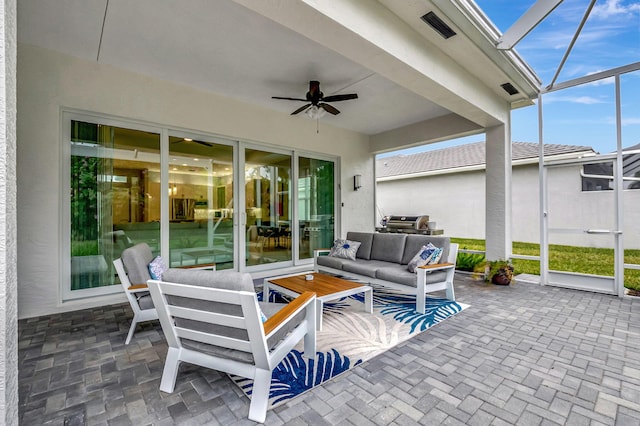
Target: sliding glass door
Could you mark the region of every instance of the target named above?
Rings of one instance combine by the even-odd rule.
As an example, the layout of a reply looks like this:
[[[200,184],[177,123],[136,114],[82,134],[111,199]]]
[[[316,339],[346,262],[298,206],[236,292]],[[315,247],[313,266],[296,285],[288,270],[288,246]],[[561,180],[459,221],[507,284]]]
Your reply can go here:
[[[216,265],[216,269],[234,269],[233,197],[234,191],[234,174],[233,145],[219,141],[214,142],[212,138],[169,136],[169,179],[168,183],[169,235],[170,262],[173,267]]]
[[[64,113],[64,164],[63,218],[64,222],[62,249],[63,301],[117,292],[119,281],[112,264],[125,249],[139,243],[148,243],[154,256],[162,256],[171,267],[205,267],[214,264],[218,270],[228,269],[255,272],[311,264],[314,249],[331,246],[335,230],[337,197],[335,160],[299,154],[294,150],[280,150],[223,138],[77,113]]]
[[[252,266],[282,262],[288,262],[292,261],[291,240],[292,213],[291,198],[291,155],[248,148],[244,150],[244,182],[245,206],[245,266]]]

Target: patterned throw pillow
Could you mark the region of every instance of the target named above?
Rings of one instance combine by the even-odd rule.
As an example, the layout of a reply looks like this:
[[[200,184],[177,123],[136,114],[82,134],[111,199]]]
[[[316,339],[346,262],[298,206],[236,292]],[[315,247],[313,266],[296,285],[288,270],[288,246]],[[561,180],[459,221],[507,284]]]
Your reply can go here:
[[[430,265],[439,263],[443,253],[443,249],[441,248],[436,248],[436,250],[431,257],[428,263]]]
[[[162,280],[162,275],[168,268],[165,262],[161,257],[162,256],[157,256],[149,263],[148,268],[151,278],[155,280]]]
[[[427,265],[431,260],[433,256],[439,249],[431,243],[425,246],[423,245],[416,255],[412,259],[409,263],[407,267],[408,270],[413,273],[417,267]],[[440,251],[441,254],[441,248]]]
[[[338,257],[352,260],[356,261],[356,254],[358,249],[361,244],[360,242],[343,239],[336,239],[333,246],[330,251],[329,256]]]

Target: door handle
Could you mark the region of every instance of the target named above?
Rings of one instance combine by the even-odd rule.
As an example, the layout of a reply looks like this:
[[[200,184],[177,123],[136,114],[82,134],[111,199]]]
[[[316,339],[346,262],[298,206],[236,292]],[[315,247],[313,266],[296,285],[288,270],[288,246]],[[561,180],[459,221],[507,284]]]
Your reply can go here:
[[[606,230],[594,229],[585,230],[585,232],[588,234],[609,234],[615,231]]]

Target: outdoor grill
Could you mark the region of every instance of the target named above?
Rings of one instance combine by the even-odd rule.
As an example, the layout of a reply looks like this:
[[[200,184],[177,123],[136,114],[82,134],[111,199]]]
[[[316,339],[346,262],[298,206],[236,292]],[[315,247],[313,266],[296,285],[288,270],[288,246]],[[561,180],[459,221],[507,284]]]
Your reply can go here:
[[[389,216],[386,222],[386,227],[377,229],[379,232],[402,233],[415,233],[431,235],[438,235],[443,234],[443,230],[435,229],[435,222],[429,222],[429,215],[418,215],[416,216]]]
[[[428,229],[429,215],[420,215],[418,216],[390,216],[386,223],[387,229],[391,232],[400,232],[411,231],[424,230]]]

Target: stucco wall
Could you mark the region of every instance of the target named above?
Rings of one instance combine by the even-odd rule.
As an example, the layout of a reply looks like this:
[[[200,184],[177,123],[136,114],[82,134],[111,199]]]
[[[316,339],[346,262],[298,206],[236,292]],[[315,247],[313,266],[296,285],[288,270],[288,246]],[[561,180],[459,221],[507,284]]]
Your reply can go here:
[[[16,247],[16,35],[16,2],[12,0],[0,2],[0,7],[3,18],[0,22],[0,424],[18,425],[18,393],[17,296]]]
[[[390,181],[377,182],[377,205],[381,214],[389,215],[398,214],[428,214],[447,235],[453,237],[485,239],[485,179],[483,170]],[[614,196],[613,191],[581,192],[580,168],[576,166],[548,170],[549,226],[556,228],[595,229],[614,229]],[[512,231],[513,241],[539,243],[540,237],[538,164],[513,167],[512,177]],[[624,191],[624,244],[627,249],[640,249],[640,213],[637,208],[640,198],[640,191]],[[613,239],[610,235],[602,236],[583,233],[553,233],[550,238],[551,244],[580,245],[590,247],[612,247]]]
[[[373,158],[369,151],[369,136],[333,127],[326,121],[320,121],[320,132],[316,133],[316,122],[271,111],[256,106],[92,62],[26,45],[19,44],[18,49],[18,209],[20,213],[18,224],[18,274],[20,278],[18,314],[21,318],[103,304],[122,299],[117,296],[60,304],[59,267],[62,256],[59,249],[61,176],[61,112],[63,107],[127,118],[247,140],[339,156],[341,169],[341,200],[344,204],[339,232],[344,235],[348,229],[370,230],[374,227],[373,204]],[[356,173],[362,174],[364,186],[360,191],[353,191],[352,176]]]

